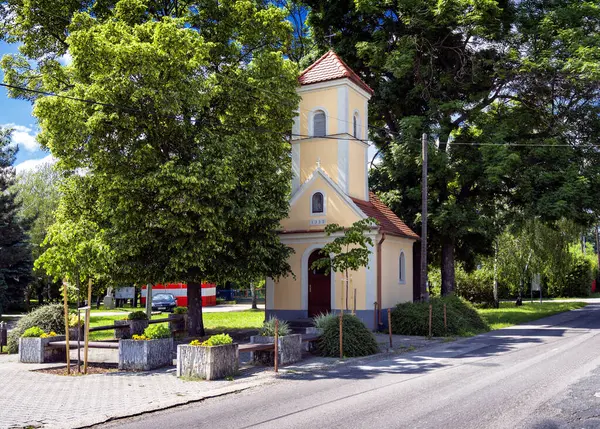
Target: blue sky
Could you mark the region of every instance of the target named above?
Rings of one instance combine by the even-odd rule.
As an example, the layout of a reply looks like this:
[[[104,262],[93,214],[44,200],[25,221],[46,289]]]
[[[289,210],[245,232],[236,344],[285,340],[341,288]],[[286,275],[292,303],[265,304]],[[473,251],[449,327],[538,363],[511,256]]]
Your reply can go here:
[[[43,151],[35,141],[35,136],[38,131],[37,121],[31,114],[32,106],[28,101],[18,100],[8,98],[6,88],[0,87],[0,125],[4,126],[9,125],[14,129],[13,136],[13,142],[19,146],[19,150],[14,165],[18,166],[18,171],[36,166],[36,161],[42,160],[50,155],[47,151]],[[8,44],[4,42],[0,42],[0,56],[17,52],[17,46]],[[3,73],[0,69],[0,81],[3,81]]]

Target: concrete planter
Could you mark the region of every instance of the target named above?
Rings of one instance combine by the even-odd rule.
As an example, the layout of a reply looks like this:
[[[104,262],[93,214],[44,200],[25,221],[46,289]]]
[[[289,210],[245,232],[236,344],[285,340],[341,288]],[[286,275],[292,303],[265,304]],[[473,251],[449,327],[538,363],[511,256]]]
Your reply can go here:
[[[130,332],[130,336],[137,335],[141,335],[143,334],[145,329],[149,326],[149,321],[147,320],[129,320]]]
[[[184,331],[186,330],[187,318],[187,314],[170,314],[168,315],[169,321],[169,327],[172,333],[173,332]]]
[[[291,335],[283,336],[278,338],[278,362],[282,365],[293,363],[298,361],[301,359],[302,349],[302,336],[299,334],[293,334]],[[251,353],[253,362],[266,365],[274,365],[274,351],[258,351]],[[268,336],[251,336],[251,343],[256,344],[274,344],[274,337]]]
[[[115,328],[114,333],[116,339],[129,339],[131,338],[130,329],[116,329]],[[115,326],[125,326],[123,325],[129,326],[129,321],[127,320],[115,320],[114,323]]]
[[[85,335],[85,330],[83,324],[78,330],[77,327],[73,327],[69,328],[69,339],[75,341],[77,341],[78,337],[81,341],[84,341]]]
[[[237,372],[239,363],[239,357],[238,344],[228,344],[209,347],[185,345],[177,345],[177,377],[183,376],[211,380],[232,376]]]
[[[306,342],[302,344],[302,348],[304,351],[313,352],[317,350],[318,349],[317,342],[311,341],[310,342]],[[319,336],[323,334],[323,329],[318,328],[314,327],[307,327],[306,330],[306,334],[311,335],[319,335]]]
[[[172,365],[172,355],[173,341],[171,337],[165,339],[143,340],[133,340],[121,339],[119,342],[119,359],[118,368],[121,370],[138,371],[146,371],[165,366]]]
[[[41,363],[65,361],[66,357],[65,348],[47,348],[48,343],[55,341],[65,341],[66,337],[64,336],[53,336],[55,337],[41,338],[19,338],[19,362],[26,363]]]

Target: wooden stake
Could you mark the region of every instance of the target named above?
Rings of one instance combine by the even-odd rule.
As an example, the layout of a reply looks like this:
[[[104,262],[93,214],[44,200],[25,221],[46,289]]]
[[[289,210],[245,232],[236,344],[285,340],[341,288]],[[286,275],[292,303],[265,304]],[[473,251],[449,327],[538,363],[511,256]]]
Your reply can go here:
[[[66,278],[63,281],[64,305],[65,322],[66,334],[66,352],[67,370],[67,374],[70,375],[70,358],[69,335],[69,327],[68,306],[67,285]]]
[[[446,306],[445,302],[443,306],[444,314],[444,326],[446,332],[447,330],[447,315]]]
[[[343,314],[340,314],[339,319],[339,329],[340,347],[340,359],[343,359]]]
[[[356,288],[354,288],[354,296],[353,311],[353,315],[356,315]]]
[[[278,331],[279,323],[278,319],[275,319],[275,328],[274,349],[274,369],[277,374],[278,371]]]
[[[88,353],[89,333],[90,315],[91,309],[87,308],[85,315],[85,332],[84,355],[84,374],[87,374],[88,370]],[[90,277],[88,284],[88,294],[87,307],[89,307],[91,307],[92,283],[92,279]]]
[[[429,308],[429,337],[432,337],[432,306],[430,303]]]
[[[389,339],[390,349],[393,349],[392,337],[392,333],[391,316],[391,309],[388,308],[388,323]]]

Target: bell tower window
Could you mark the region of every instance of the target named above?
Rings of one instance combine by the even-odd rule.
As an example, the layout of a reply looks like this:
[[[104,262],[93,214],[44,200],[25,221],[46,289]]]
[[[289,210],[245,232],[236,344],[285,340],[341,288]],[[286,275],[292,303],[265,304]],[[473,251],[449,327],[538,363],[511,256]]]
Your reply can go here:
[[[326,117],[325,112],[321,110],[317,110],[313,116],[313,136],[317,137],[326,136]]]

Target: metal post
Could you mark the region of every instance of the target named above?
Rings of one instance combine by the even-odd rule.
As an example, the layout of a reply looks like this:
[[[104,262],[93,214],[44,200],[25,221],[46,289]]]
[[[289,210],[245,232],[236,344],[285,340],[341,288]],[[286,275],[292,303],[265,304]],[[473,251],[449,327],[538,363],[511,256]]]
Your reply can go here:
[[[387,310],[388,316],[388,325],[389,337],[389,341],[390,349],[393,349],[392,331],[391,316],[391,309],[388,308],[388,312]]]
[[[343,314],[340,314],[339,319],[339,330],[340,348],[340,359],[343,359]]]
[[[147,292],[146,303],[146,313],[149,321],[152,317],[152,287],[153,285],[149,283],[146,288]]]
[[[275,319],[275,328],[274,349],[274,368],[276,374],[278,371],[278,333],[279,323],[278,319]]]
[[[432,306],[430,303],[429,308],[429,337],[432,337]]]
[[[85,315],[85,328],[84,326],[85,331],[84,354],[84,374],[87,374],[88,370],[88,355],[89,333],[90,316],[91,308],[92,282],[92,280],[90,277],[88,284],[88,294],[87,307]]]
[[[70,358],[69,335],[69,325],[68,308],[67,283],[65,278],[63,281],[64,306],[65,327],[66,329],[66,352],[67,370],[67,374],[70,375]]]
[[[428,203],[428,186],[427,182],[428,156],[427,134],[422,134],[422,208],[421,219],[422,223],[421,234],[421,284],[420,286],[421,300],[429,301],[429,297],[427,287],[428,282],[427,263],[427,239]]]
[[[5,322],[0,322],[0,353],[2,353],[2,348],[7,345],[7,330]]]

